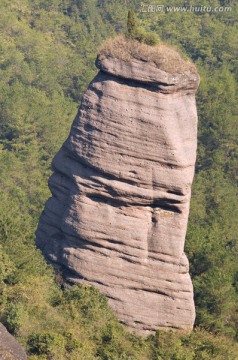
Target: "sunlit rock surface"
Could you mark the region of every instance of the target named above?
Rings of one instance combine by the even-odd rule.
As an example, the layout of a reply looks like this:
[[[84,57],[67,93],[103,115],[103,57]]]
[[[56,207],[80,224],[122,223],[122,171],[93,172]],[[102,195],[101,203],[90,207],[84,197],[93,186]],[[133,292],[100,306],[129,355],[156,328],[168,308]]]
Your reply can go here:
[[[47,201],[36,233],[37,237],[36,241],[46,257],[62,269],[66,281],[72,283],[86,282],[95,286],[108,296],[110,304],[120,320],[133,330],[146,334],[158,329],[171,329],[192,330],[195,314],[192,283],[190,279],[188,261],[184,252],[184,246],[189,210],[189,206],[196,154],[197,136],[197,117],[195,99],[195,93],[200,79],[196,72],[168,73],[159,69],[155,64],[135,59],[128,62],[111,57],[104,57],[96,62],[100,71],[90,84],[83,97],[79,111],[74,121],[68,138],[53,160],[54,173],[48,182],[53,196]]]

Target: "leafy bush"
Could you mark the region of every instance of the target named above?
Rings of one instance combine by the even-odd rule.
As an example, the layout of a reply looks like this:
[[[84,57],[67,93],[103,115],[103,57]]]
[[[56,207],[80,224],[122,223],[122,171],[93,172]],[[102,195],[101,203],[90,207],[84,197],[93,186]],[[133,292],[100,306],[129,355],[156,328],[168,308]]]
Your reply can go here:
[[[156,33],[152,32],[148,32],[145,36],[144,43],[151,46],[157,45],[159,42],[160,41],[158,35]]]
[[[14,263],[11,261],[9,257],[5,252],[2,246],[0,244],[0,304],[6,301],[4,295],[7,285],[9,278],[14,271],[15,269]],[[0,231],[1,233],[1,228]]]
[[[72,332],[68,331],[65,334],[64,332],[64,337],[66,340],[65,349],[70,353],[78,349],[83,347],[83,345],[81,341],[75,338],[74,334]]]
[[[25,313],[24,306],[20,303],[10,303],[6,305],[2,318],[2,321],[10,333],[17,334],[21,328],[23,324],[23,320]]]
[[[226,337],[216,337],[211,334],[200,329],[198,329],[189,335],[183,334],[178,334],[175,332],[169,332],[157,331],[155,336],[148,339],[151,351],[151,359],[162,360],[211,360],[209,359],[221,360],[225,359],[234,360],[238,355],[238,344]]]
[[[30,335],[28,340],[29,352],[41,355],[42,354],[49,354],[56,348],[60,350],[65,348],[66,344],[65,338],[61,335],[56,335],[51,333],[41,334],[34,334]]]

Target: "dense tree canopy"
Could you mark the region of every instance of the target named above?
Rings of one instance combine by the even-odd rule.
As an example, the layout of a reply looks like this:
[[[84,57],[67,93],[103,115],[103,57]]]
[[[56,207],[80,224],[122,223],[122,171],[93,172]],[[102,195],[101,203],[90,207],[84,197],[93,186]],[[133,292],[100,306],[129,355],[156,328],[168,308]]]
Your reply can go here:
[[[119,359],[123,360],[142,359],[229,359],[234,360],[238,358],[238,269],[237,256],[238,250],[237,227],[238,210],[237,201],[238,167],[238,115],[237,92],[238,70],[237,18],[238,14],[236,1],[203,0],[201,5],[215,7],[229,4],[231,11],[210,12],[166,11],[167,0],[154,0],[153,4],[164,5],[164,12],[149,11],[150,1],[138,1],[120,0],[116,1],[104,0],[0,0],[0,229],[0,319],[23,344],[29,353],[29,359]],[[99,46],[110,36],[126,31],[128,9],[136,13],[140,24],[147,32],[154,31],[162,41],[176,45],[195,62],[201,77],[201,83],[197,97],[199,124],[198,155],[187,238],[186,249],[190,262],[190,270],[194,285],[197,316],[195,331],[189,336],[158,332],[155,337],[144,339],[128,334],[108,308],[105,298],[94,289],[86,286],[76,287],[71,290],[62,290],[60,275],[55,275],[34,245],[34,233],[40,213],[49,194],[47,180],[51,172],[50,165],[52,158],[66,137],[83,93],[96,72],[94,62]],[[177,6],[177,0],[170,0],[170,6]],[[191,0],[188,5],[195,6],[197,0]]]

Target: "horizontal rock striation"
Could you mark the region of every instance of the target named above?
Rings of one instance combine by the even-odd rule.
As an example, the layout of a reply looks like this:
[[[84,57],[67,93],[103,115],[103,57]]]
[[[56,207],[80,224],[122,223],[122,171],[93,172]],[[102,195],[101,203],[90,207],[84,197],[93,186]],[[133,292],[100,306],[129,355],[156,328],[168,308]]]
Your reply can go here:
[[[146,334],[158,329],[169,329],[192,330],[195,316],[192,284],[190,279],[188,261],[184,252],[184,247],[196,153],[197,133],[197,120],[195,94],[200,79],[196,72],[168,73],[159,69],[155,64],[135,59],[125,61],[111,57],[99,57],[96,63],[100,71],[90,84],[84,96],[78,113],[73,123],[69,137],[53,160],[53,168],[54,172],[49,181],[52,196],[47,202],[36,233],[36,241],[46,257],[52,262],[63,269],[65,280],[70,283],[86,282],[97,287],[108,296],[110,304],[120,320],[133,330]]]

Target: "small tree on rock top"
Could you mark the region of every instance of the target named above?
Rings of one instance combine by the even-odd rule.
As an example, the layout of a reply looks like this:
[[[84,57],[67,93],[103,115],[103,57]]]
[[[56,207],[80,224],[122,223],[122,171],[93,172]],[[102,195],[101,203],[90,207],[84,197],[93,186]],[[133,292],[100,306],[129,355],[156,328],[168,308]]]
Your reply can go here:
[[[143,27],[139,26],[138,25],[138,20],[134,12],[130,10],[128,12],[127,24],[127,28],[126,37],[130,39],[132,39],[151,46],[155,45],[159,43],[159,39],[158,35],[154,32],[149,31],[148,33]]]
[[[129,37],[133,37],[133,33],[135,33],[136,27],[136,22],[137,24],[135,13],[133,11],[129,10],[128,13],[127,26],[127,30]]]

